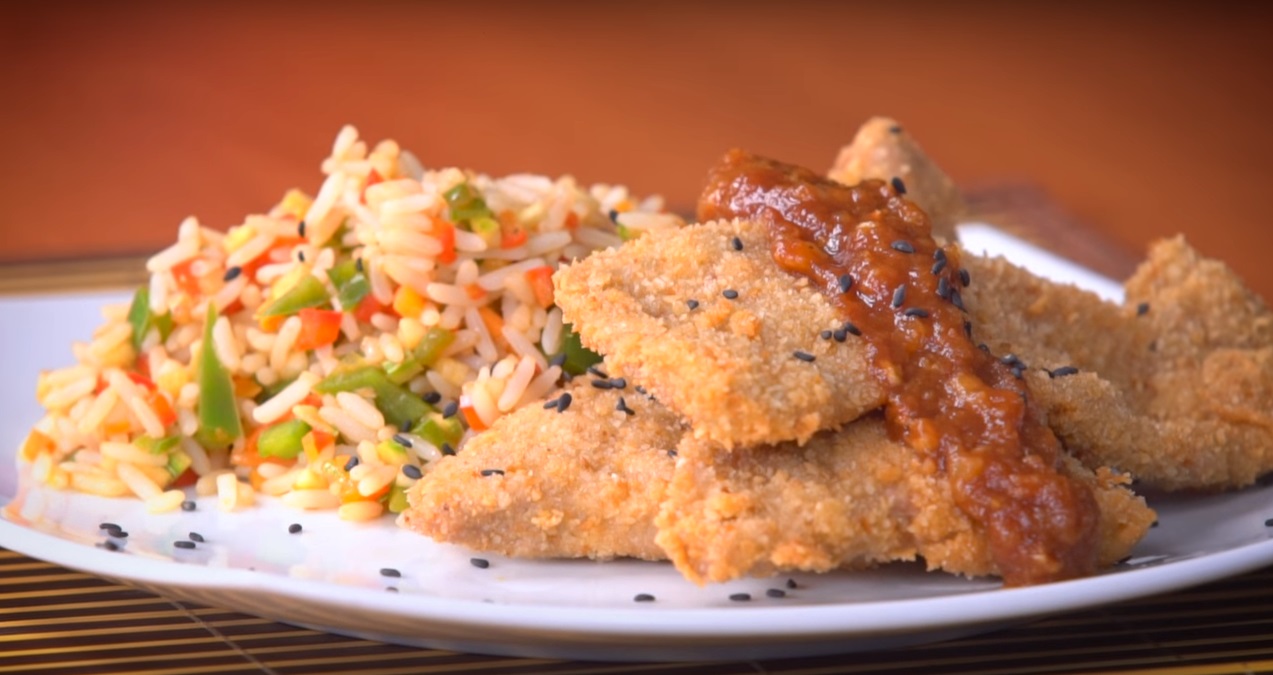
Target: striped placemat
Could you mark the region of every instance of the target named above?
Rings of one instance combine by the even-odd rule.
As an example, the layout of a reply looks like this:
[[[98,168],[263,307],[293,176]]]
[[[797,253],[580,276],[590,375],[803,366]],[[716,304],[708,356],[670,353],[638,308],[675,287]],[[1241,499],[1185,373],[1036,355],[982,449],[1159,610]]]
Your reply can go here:
[[[1169,675],[1273,671],[1273,568],[1175,593],[1054,618],[975,637],[908,648],[834,656],[745,662],[618,664],[488,656],[398,646],[295,627],[231,611],[174,601],[0,549],[0,673],[321,673],[354,672],[370,675],[398,673],[521,673],[574,674],[636,672],[670,672],[813,675],[823,673],[1094,673],[1133,672]]]

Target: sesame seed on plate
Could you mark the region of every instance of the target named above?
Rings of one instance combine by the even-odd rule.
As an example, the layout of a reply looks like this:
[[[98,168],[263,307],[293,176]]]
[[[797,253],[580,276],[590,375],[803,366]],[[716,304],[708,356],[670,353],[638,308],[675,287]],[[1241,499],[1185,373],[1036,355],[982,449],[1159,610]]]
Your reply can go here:
[[[655,601],[655,596],[651,594],[645,593],[638,593],[633,598],[635,602],[651,602]]]
[[[303,529],[301,524],[297,523],[293,523],[288,526],[288,532],[291,534],[296,534],[301,533]]]
[[[188,538],[192,541],[198,543],[205,543],[205,538],[200,534],[193,531],[189,533]]]
[[[408,478],[414,480],[418,480],[423,477],[421,470],[418,466],[411,464],[407,464],[402,467],[402,473]]]
[[[402,576],[400,571],[394,568],[386,568],[388,567],[379,569],[380,575],[385,577],[398,578]]]
[[[734,593],[729,596],[729,600],[736,602],[745,602],[751,600],[751,595],[748,593]]]
[[[182,549],[192,549],[196,548],[196,544],[192,541],[182,540],[178,540],[174,542],[174,547]]]
[[[473,557],[475,558],[470,558],[470,564],[475,567],[481,569],[486,569],[490,567],[490,563],[488,559]]]

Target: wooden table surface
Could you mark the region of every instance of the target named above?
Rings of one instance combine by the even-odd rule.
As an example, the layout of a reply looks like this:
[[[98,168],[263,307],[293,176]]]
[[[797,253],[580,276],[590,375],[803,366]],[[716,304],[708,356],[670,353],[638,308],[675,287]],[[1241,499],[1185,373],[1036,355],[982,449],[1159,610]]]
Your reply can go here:
[[[822,169],[868,115],[889,114],[903,122],[962,185],[1031,182],[1114,245],[1138,254],[1154,238],[1182,232],[1205,253],[1229,261],[1261,294],[1273,295],[1273,267],[1262,262],[1273,241],[1265,197],[1272,182],[1273,43],[1268,5],[1184,3],[870,3],[686,3],[322,2],[310,3],[6,3],[0,6],[0,110],[0,262],[142,253],[167,245],[186,214],[223,228],[269,206],[287,187],[318,188],[318,164],[342,123],[354,123],[370,138],[394,137],[432,166],[461,165],[489,172],[573,173],[582,180],[624,183],[688,211],[712,162],[733,145]]]

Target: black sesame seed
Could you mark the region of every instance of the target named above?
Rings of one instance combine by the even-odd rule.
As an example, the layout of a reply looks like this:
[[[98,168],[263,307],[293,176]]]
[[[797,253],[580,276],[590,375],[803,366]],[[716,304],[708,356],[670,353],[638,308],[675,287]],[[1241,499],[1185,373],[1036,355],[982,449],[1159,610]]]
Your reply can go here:
[[[846,341],[848,333],[845,329],[841,328],[836,330],[832,333],[832,337],[838,342],[842,343]]]
[[[826,340],[832,339],[834,332],[831,330],[824,330],[820,332],[821,339]]]
[[[435,405],[441,401],[442,397],[440,393],[435,391],[436,392],[429,392],[422,396],[422,400],[429,405]],[[562,354],[564,360],[564,353],[563,355]]]
[[[851,322],[847,322],[843,325],[842,329],[848,333],[856,336],[860,336],[861,332],[859,328]]]
[[[905,284],[901,284],[895,291],[893,295],[891,304],[893,308],[899,308],[905,302],[906,292],[907,288]]]
[[[400,432],[405,433],[410,432],[414,425],[412,421],[408,420],[403,420],[398,426]]]
[[[1136,312],[1138,316],[1142,316],[1148,313],[1150,307],[1148,302],[1142,302],[1137,305]]]
[[[891,247],[895,250],[905,253],[914,253],[915,251],[914,247],[910,242],[903,240],[899,240],[892,242]]]
[[[970,321],[966,320],[964,322],[964,330],[967,337],[971,339],[972,333],[972,325]]]
[[[591,385],[595,388],[599,389],[606,390],[613,388],[613,385],[611,381],[607,379],[595,379],[591,381]]]
[[[104,530],[117,530],[122,528],[118,524],[111,522],[103,522],[99,524],[99,529]]]
[[[933,256],[934,260],[944,261],[947,260],[947,255],[944,248],[939,247],[934,250]]]
[[[732,300],[737,299],[739,295],[737,291],[733,289],[727,289],[721,293],[724,298]]]
[[[651,594],[645,593],[639,593],[634,596],[634,602],[651,602],[655,601],[655,597]]]
[[[423,477],[421,470],[417,465],[407,464],[402,467],[402,473],[408,478],[414,480],[418,480]]]
[[[305,262],[305,254],[303,250],[298,250],[297,255],[299,262]]]
[[[977,345],[979,349],[988,354],[992,351],[986,343],[982,342]]]
[[[952,289],[950,295],[950,302],[957,308],[962,311],[966,311],[965,307],[962,301],[962,298],[958,290]]]
[[[98,544],[98,546],[108,551],[119,551],[120,549],[119,545],[112,541],[107,540]]]
[[[288,526],[288,532],[291,534],[297,534],[302,532],[303,528],[299,523],[293,523]]]
[[[636,412],[627,407],[624,397],[620,396],[616,405],[616,410],[624,413],[630,416],[635,414]]]
[[[399,570],[392,568],[381,568],[379,571],[380,575],[385,577],[398,578],[402,576]]]
[[[1077,367],[1071,366],[1063,366],[1050,371],[1048,371],[1049,377],[1053,379],[1058,377],[1062,377],[1077,374],[1079,371]]]
[[[929,316],[928,310],[917,307],[907,308],[903,313],[905,316],[917,318],[924,318]]]
[[[129,533],[127,531],[120,529],[115,529],[107,531],[108,536],[118,539],[125,539],[129,537]]]
[[[675,449],[671,449],[667,450],[667,456],[670,458],[676,458],[678,455],[678,451]]]
[[[847,293],[851,288],[853,284],[853,277],[849,274],[841,274],[838,280],[838,285],[841,293]]]
[[[815,361],[815,356],[806,352],[800,351],[794,351],[793,356],[797,359],[806,362],[811,362]]]
[[[948,279],[944,276],[939,278],[936,291],[937,296],[944,300],[949,299],[951,288]]]
[[[1271,518],[1264,521],[1264,525],[1267,527],[1273,527],[1273,518]]]
[[[786,593],[783,589],[772,588],[766,590],[766,596],[772,598],[782,598],[786,597]]]
[[[970,274],[966,268],[960,268],[958,273],[960,281],[963,287],[966,287],[970,285]]]
[[[180,507],[182,511],[188,512],[192,512],[196,510],[197,506],[196,502],[189,500],[184,500]]]
[[[699,306],[699,302],[694,299],[690,299],[685,302],[690,310],[696,310]]]
[[[192,541],[198,543],[203,543],[207,540],[200,534],[196,532],[189,532],[188,538]]]
[[[297,230],[298,236],[304,238],[306,235],[306,222],[302,219],[298,224]]]
[[[191,541],[182,540],[174,541],[174,547],[182,549],[192,549],[196,548],[195,542]]]
[[[1159,522],[1160,521],[1156,520],[1152,522],[1150,527],[1152,528],[1156,528],[1159,526]]]
[[[798,586],[797,582],[793,578],[788,578],[785,584],[787,589],[792,590],[796,589]]]
[[[228,282],[232,281],[241,275],[243,269],[239,266],[232,266],[226,270],[223,276],[223,281]]]
[[[945,268],[947,264],[947,260],[943,257],[938,259],[933,265],[930,272],[934,275],[940,274]],[[942,249],[938,249],[939,251]]]
[[[413,444],[411,440],[401,434],[396,434],[391,438],[394,442],[408,449],[413,448]]]
[[[737,602],[745,602],[751,600],[751,595],[748,593],[734,593],[729,596],[729,600]]]
[[[609,377],[606,372],[596,365],[593,365],[588,367],[586,372],[598,378],[609,379]]]
[[[572,395],[568,392],[563,392],[559,399],[559,404],[557,408],[558,412],[563,412],[568,409],[572,401]]]
[[[903,129],[901,126],[895,125],[890,127],[889,131],[894,134],[898,134],[902,133]]]
[[[488,559],[474,557],[470,559],[470,564],[475,567],[481,569],[486,569],[490,567],[490,563]]]
[[[743,243],[739,237],[736,236],[732,238],[731,243],[733,250],[738,251],[742,251],[744,247]]]
[[[505,475],[505,471],[501,469],[484,469],[480,471],[481,475],[485,477],[496,476],[501,476]]]
[[[395,593],[399,593],[399,588],[390,586],[385,588],[386,592]]]
[[[1015,364],[1010,369],[1013,376],[1017,379],[1021,379],[1024,371],[1024,367],[1020,364]]]
[[[358,273],[362,273],[365,271],[364,266],[363,260],[360,258],[355,258],[355,268]]]
[[[555,409],[560,403],[559,399],[553,399],[544,403],[543,406],[544,409]]]
[[[357,455],[353,455],[347,461],[343,467],[346,472],[351,471],[355,467],[359,465],[360,459]]]
[[[1009,353],[999,359],[1003,364],[1011,366],[1015,364],[1021,363],[1020,359],[1014,353]]]
[[[634,390],[640,394],[648,396],[648,391],[643,387],[639,385],[634,387]]]
[[[455,449],[448,443],[444,442],[440,448],[441,454],[445,456],[452,456],[456,454]]]
[[[566,360],[566,354],[563,352],[553,356],[549,361],[550,366],[555,366],[559,367],[563,366]]]
[[[611,378],[611,384],[614,389],[619,389],[621,390],[627,388],[627,382],[625,378],[619,377],[617,378]]]
[[[904,183],[900,177],[892,177],[891,184],[894,190],[900,195],[906,194],[906,187]]]
[[[608,216],[611,221],[618,224],[618,219],[619,213],[616,209],[612,209],[608,211]]]
[[[442,413],[444,418],[450,418],[455,416],[459,409],[458,401],[450,401],[444,408]]]

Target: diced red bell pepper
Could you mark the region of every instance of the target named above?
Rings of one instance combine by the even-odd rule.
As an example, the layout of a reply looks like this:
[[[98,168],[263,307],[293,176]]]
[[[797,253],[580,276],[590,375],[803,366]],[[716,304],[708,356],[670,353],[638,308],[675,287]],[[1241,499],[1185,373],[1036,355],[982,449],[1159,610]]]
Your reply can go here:
[[[539,305],[544,308],[552,307],[554,301],[554,289],[551,278],[554,270],[549,266],[545,265],[528,270],[525,275]]]
[[[296,348],[303,351],[311,350],[335,342],[339,336],[342,313],[338,311],[313,308],[303,308],[298,313],[301,323],[301,329],[295,344]]]

